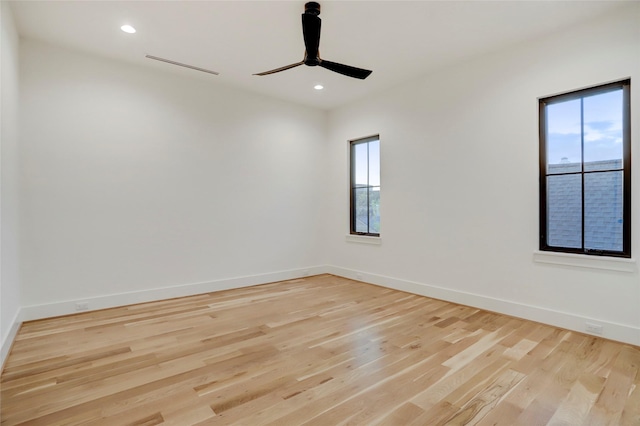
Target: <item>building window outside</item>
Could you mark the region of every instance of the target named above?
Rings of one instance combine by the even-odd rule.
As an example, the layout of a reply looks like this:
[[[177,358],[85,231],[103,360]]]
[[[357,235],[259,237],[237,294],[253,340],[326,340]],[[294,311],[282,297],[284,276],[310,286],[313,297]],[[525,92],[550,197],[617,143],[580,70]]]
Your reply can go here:
[[[356,235],[379,236],[380,232],[380,146],[379,135],[366,138],[350,141],[350,177],[350,233]]]
[[[630,79],[565,94],[539,99],[540,141],[540,250],[626,257],[631,257],[631,200]]]

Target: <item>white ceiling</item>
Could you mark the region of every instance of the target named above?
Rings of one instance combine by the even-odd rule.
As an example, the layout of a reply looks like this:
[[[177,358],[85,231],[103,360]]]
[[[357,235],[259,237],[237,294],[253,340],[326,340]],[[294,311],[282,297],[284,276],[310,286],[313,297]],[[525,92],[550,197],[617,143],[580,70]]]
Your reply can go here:
[[[301,66],[281,73],[262,77],[251,75],[302,60],[304,53],[300,16],[306,1],[15,1],[12,6],[20,35],[25,38],[41,40],[111,58],[223,84],[233,85],[273,97],[326,109],[331,109],[370,93],[380,91],[444,66],[545,35],[585,20],[593,19],[627,2],[604,1],[320,1],[322,9],[321,58],[373,70],[372,75],[365,80],[352,79],[318,67]],[[217,71],[221,74],[216,76],[145,59],[145,53]],[[137,34],[126,34],[119,29],[125,22],[137,28]],[[316,92],[312,86],[317,83],[324,84],[325,90]]]

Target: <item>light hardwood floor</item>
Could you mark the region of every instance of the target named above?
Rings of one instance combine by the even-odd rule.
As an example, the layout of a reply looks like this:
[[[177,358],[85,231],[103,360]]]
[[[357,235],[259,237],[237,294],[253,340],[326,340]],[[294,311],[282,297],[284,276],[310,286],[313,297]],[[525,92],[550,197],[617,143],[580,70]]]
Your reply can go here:
[[[1,376],[1,425],[195,425],[240,424],[249,425],[377,425],[472,425],[640,425],[640,348],[501,315],[327,275],[24,323]]]

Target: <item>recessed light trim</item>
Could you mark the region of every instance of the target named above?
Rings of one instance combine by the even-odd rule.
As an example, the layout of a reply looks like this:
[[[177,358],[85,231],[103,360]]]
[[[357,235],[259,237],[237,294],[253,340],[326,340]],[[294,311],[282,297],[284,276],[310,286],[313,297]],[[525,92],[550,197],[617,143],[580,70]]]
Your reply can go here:
[[[132,26],[127,24],[121,26],[121,30],[127,33],[134,34],[132,33],[136,33],[136,29]]]
[[[320,84],[316,84],[314,87],[314,89],[320,91],[318,90],[323,90],[324,88],[324,86]]]

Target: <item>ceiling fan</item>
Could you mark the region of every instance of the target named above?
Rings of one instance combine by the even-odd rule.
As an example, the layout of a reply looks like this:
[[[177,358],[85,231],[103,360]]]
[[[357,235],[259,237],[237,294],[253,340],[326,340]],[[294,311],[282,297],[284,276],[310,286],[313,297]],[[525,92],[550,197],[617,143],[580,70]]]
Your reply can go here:
[[[305,48],[306,48],[304,58],[301,62],[296,63],[254,75],[262,76],[280,72],[302,65],[313,66],[319,66],[327,69],[353,78],[364,79],[371,75],[372,71],[321,59],[319,55],[319,48],[321,25],[321,20],[318,15],[320,14],[320,4],[316,2],[309,2],[305,4],[305,11],[302,15],[302,25]]]

